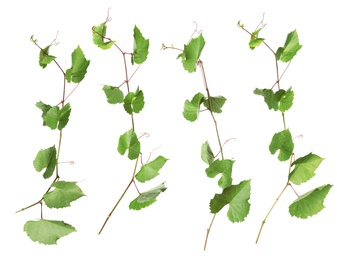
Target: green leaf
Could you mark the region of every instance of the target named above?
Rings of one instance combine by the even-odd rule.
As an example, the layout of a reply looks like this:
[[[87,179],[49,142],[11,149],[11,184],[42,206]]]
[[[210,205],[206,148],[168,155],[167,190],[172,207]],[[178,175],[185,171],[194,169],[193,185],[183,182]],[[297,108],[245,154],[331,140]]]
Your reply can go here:
[[[54,131],[57,127],[60,131],[61,130],[67,125],[71,111],[71,108],[69,103],[68,103],[62,108],[61,109],[57,106],[52,107],[41,102],[39,102],[35,105],[43,111],[42,117],[43,119],[43,125],[45,126],[49,126]]]
[[[260,89],[256,88],[254,91],[254,94],[263,96],[264,98],[265,103],[267,104],[269,109],[274,109],[276,112],[278,109],[278,100],[275,100],[275,96],[273,90],[269,89]]]
[[[46,205],[50,208],[60,208],[69,207],[71,202],[76,200],[85,195],[75,182],[71,182],[59,181],[51,184],[51,187],[54,188],[54,189],[44,194],[43,198]]]
[[[314,189],[302,195],[295,200],[289,207],[289,212],[291,216],[295,216],[299,218],[305,219],[309,217],[319,213],[324,207],[323,203],[332,185],[328,184],[327,184]]]
[[[250,203],[248,202],[250,198],[250,180],[246,180],[241,182],[237,185],[232,185],[224,189],[221,194],[215,194],[214,198],[210,202],[210,209],[211,213],[215,214],[219,212],[225,206],[229,203],[229,209],[227,213],[228,219],[232,222],[242,222],[248,214],[250,209]]]
[[[256,88],[254,91],[254,94],[263,96],[265,101],[268,106],[269,109],[274,109],[275,111],[280,110],[278,111],[284,112],[289,109],[290,109],[293,103],[294,96],[294,92],[292,91],[290,86],[290,88],[286,91],[282,89],[281,89],[274,93],[273,90],[269,89],[260,89]]]
[[[269,147],[271,154],[275,154],[277,150],[281,150],[279,152],[278,159],[281,161],[285,161],[289,159],[293,151],[294,147],[294,145],[291,134],[289,130],[290,129],[287,129],[275,134],[274,135],[270,144]]]
[[[284,112],[288,110],[292,107],[294,97],[294,93],[291,89],[291,86],[287,91],[281,90],[277,91],[275,94],[276,96],[278,92],[282,92],[281,93],[279,100],[279,110],[282,112]]]
[[[39,58],[39,65],[43,68],[44,68],[56,58],[57,57],[49,55],[49,51],[50,45],[44,48],[44,49],[40,51]]]
[[[87,71],[87,69],[90,63],[90,61],[86,59],[83,52],[80,47],[79,45],[73,52],[71,56],[72,56],[72,66],[71,68],[66,70],[66,78],[69,84],[71,82],[76,83],[80,83],[83,79],[84,78]]]
[[[159,175],[159,171],[164,165],[168,159],[167,159],[162,156],[158,156],[157,158],[150,162],[143,165],[142,166],[140,170],[135,176],[135,177],[138,181],[143,183],[154,178],[155,177]]]
[[[27,221],[24,226],[24,230],[32,241],[47,245],[57,244],[57,240],[77,230],[74,227],[62,221],[59,221],[42,219],[37,221]]]
[[[104,85],[103,90],[104,91],[107,98],[107,102],[111,104],[123,103],[124,101],[124,96],[122,91],[117,87],[115,87]]]
[[[210,147],[208,142],[206,141],[203,145],[202,143],[201,153],[201,157],[203,161],[209,165],[214,161],[214,155]]]
[[[208,177],[213,178],[217,176],[217,175],[221,173],[221,177],[218,182],[218,185],[223,189],[229,187],[232,183],[232,168],[234,161],[229,159],[221,160],[217,159],[217,160],[211,163],[209,167],[205,170]]]
[[[283,47],[279,47],[276,53],[276,56],[277,60],[281,60],[283,62],[287,62],[293,59],[293,58],[297,53],[297,51],[301,49],[302,45],[299,44],[298,35],[296,30],[294,30],[287,35],[287,38],[285,43]]]
[[[52,108],[52,106],[45,104],[41,101],[36,103],[36,107],[37,107],[42,110],[43,114],[42,112],[43,126],[46,126],[45,117],[50,108]]]
[[[96,45],[100,48],[104,50],[110,49],[114,44],[116,42],[109,39],[105,38],[106,34],[106,28],[107,30],[106,22],[104,22],[99,25],[100,26],[93,26],[92,30],[93,42]]]
[[[45,172],[43,173],[43,177],[46,179],[51,177],[52,176],[55,169],[56,163],[56,152],[55,145],[51,147],[46,149],[41,149],[37,154],[33,162],[34,167],[37,172],[41,172],[42,170],[46,168]]]
[[[262,28],[260,28],[258,29],[252,33],[251,38],[250,36],[249,46],[251,50],[252,50],[256,49],[254,48],[260,46],[264,41],[266,39],[262,38],[259,38],[258,35]]]
[[[167,188],[165,187],[164,183],[161,184],[147,191],[142,193],[129,204],[129,208],[135,210],[139,210],[148,206],[156,202],[156,198],[160,193],[164,192]]]
[[[138,140],[137,136],[133,130],[132,129],[120,136],[118,144],[118,152],[122,155],[124,155],[126,151],[127,149],[128,151],[128,158],[131,160],[135,159],[139,156],[140,152],[140,143]]]
[[[293,183],[298,185],[303,183],[309,180],[313,177],[315,176],[315,171],[319,166],[324,159],[314,154],[310,153],[309,154],[303,157],[299,158],[292,163],[292,166],[296,165],[295,166],[295,167],[291,173],[289,175],[289,180]]]
[[[132,114],[133,112],[138,113],[143,109],[144,105],[144,96],[142,90],[138,90],[140,89],[138,87],[135,93],[131,92],[130,92],[125,96],[124,103],[124,108],[127,113]]]
[[[197,120],[200,108],[200,104],[204,101],[205,98],[203,94],[201,93],[197,93],[192,99],[191,101],[186,100],[184,106],[184,108],[183,115],[185,119],[191,122]]]
[[[142,35],[142,34],[136,25],[135,24],[134,31],[134,47],[133,54],[131,60],[133,66],[134,62],[137,64],[142,64],[147,58],[149,46],[149,39],[145,39]]]
[[[184,51],[176,58],[181,58],[184,69],[191,73],[196,71],[197,61],[198,63],[199,58],[205,44],[205,41],[201,33],[197,38],[193,38],[187,45],[184,45]]]
[[[212,112],[217,113],[221,113],[222,111],[221,109],[224,104],[226,100],[226,98],[222,96],[219,96],[215,97],[210,97],[209,99],[205,99],[203,103],[205,107],[211,110]]]

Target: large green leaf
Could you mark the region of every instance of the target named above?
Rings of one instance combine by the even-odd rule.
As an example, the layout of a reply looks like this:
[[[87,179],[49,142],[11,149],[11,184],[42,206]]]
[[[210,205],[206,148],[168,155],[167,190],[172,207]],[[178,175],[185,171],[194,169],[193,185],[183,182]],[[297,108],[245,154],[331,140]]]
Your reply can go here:
[[[198,63],[199,58],[205,44],[205,41],[201,33],[197,38],[193,38],[187,45],[184,45],[184,51],[176,58],[181,58],[184,69],[191,73],[196,71],[197,61]]]
[[[136,92],[130,92],[125,96],[124,101],[124,108],[127,113],[132,114],[133,112],[138,113],[143,109],[144,105],[144,95],[142,90],[139,90],[139,88],[137,88]]]
[[[314,189],[298,197],[289,207],[289,212],[291,216],[295,216],[299,218],[305,219],[309,217],[319,213],[324,207],[323,203],[332,185],[328,184],[327,184]]]
[[[136,25],[135,24],[134,31],[134,47],[133,54],[131,60],[132,64],[136,63],[137,64],[141,64],[146,61],[148,53],[149,53],[148,48],[149,50],[149,39],[145,39],[142,35],[142,34]]]
[[[44,194],[43,198],[46,205],[50,208],[60,208],[69,207],[71,202],[76,200],[81,197],[85,195],[75,182],[71,182],[59,181],[51,184],[51,187],[54,188],[54,189]]]
[[[107,98],[107,102],[111,104],[123,103],[124,101],[124,96],[122,91],[117,87],[110,86],[104,85],[103,90],[104,91]]]
[[[254,94],[263,96],[265,101],[268,106],[269,109],[274,109],[275,111],[280,110],[278,111],[284,112],[289,109],[290,109],[293,103],[294,95],[294,94],[290,87],[287,91],[281,89],[274,93],[273,90],[269,89],[260,89],[256,88],[254,91]]]
[[[42,219],[35,221],[27,221],[24,226],[24,230],[32,241],[41,243],[47,245],[57,244],[58,239],[76,231],[74,227],[62,221],[50,220]]]
[[[128,158],[132,160],[137,158],[139,156],[140,152],[140,143],[138,140],[137,136],[133,130],[132,129],[120,136],[118,144],[118,152],[123,156],[128,149]]]
[[[202,143],[201,153],[201,157],[203,161],[209,165],[214,161],[214,155],[210,147],[208,142],[206,141],[203,145]]]
[[[45,172],[43,173],[43,177],[46,179],[51,177],[52,176],[55,169],[56,163],[56,150],[55,146],[53,146],[46,149],[41,149],[37,154],[33,162],[34,168],[39,172],[46,168]]]
[[[48,46],[41,50],[39,56],[39,65],[43,68],[44,68],[50,63],[54,60],[55,60],[56,57],[54,56],[49,55],[49,51],[50,45],[48,45]]]
[[[299,44],[298,35],[296,30],[294,30],[287,35],[287,38],[285,43],[283,47],[279,47],[276,53],[276,57],[277,59],[282,61],[283,62],[287,62],[291,60],[297,54],[297,50],[298,52],[301,48],[303,46]]]
[[[270,144],[269,147],[271,154],[275,154],[278,149],[279,151],[278,159],[281,161],[285,161],[289,159],[293,151],[294,147],[294,145],[291,134],[289,130],[290,129],[287,129],[275,134],[274,135]]]
[[[197,93],[192,99],[191,101],[186,100],[184,106],[184,108],[183,115],[185,119],[191,122],[197,120],[199,114],[200,108],[200,104],[204,101],[205,97],[202,93]]]
[[[61,130],[67,125],[71,111],[71,108],[69,103],[68,103],[62,108],[61,109],[57,106],[53,106],[47,105],[40,101],[40,102],[36,103],[36,106],[42,110],[43,125],[49,126],[54,131],[57,127],[60,131]]]
[[[161,184],[147,191],[142,193],[129,204],[129,208],[135,210],[139,210],[148,206],[156,202],[156,199],[159,194],[163,192],[167,189],[164,184],[164,183]]]
[[[213,178],[217,176],[219,174],[221,174],[221,178],[219,179],[218,184],[222,189],[229,187],[232,183],[232,168],[234,161],[232,160],[227,159],[223,160],[217,159],[211,163],[209,167],[205,170],[208,177]]]
[[[158,156],[157,158],[152,161],[147,163],[143,165],[142,166],[140,170],[135,176],[136,179],[140,182],[145,182],[152,179],[157,176],[159,175],[159,171],[164,165],[168,159],[167,159],[162,156]]]
[[[107,30],[106,22],[102,22],[99,26],[93,26],[92,30],[93,42],[96,45],[100,48],[104,50],[110,49],[113,45],[116,42],[105,38],[106,34],[106,28]]]
[[[319,166],[324,159],[314,154],[310,153],[309,154],[303,157],[299,158],[292,163],[292,166],[296,165],[295,166],[295,167],[289,176],[289,180],[293,183],[298,185],[303,183],[309,180],[313,177],[315,176],[315,171]]]
[[[222,96],[218,96],[216,97],[212,97],[205,99],[203,103],[205,107],[211,110],[212,112],[217,113],[221,113],[222,111],[221,109],[224,104],[226,100],[226,98]]]
[[[211,213],[217,213],[225,206],[229,203],[229,209],[227,213],[228,219],[232,222],[242,222],[248,214],[250,209],[250,203],[248,202],[250,198],[250,180],[246,180],[241,182],[237,185],[232,185],[224,189],[221,194],[215,194],[214,198],[210,202],[210,209]]]
[[[91,60],[87,60],[84,55],[83,51],[81,49],[79,45],[73,52],[71,56],[72,56],[72,67],[66,70],[66,78],[68,82],[78,83],[82,81],[86,74],[88,66],[89,66]]]
[[[250,49],[253,50],[254,50],[256,46],[257,47],[259,46],[263,43],[265,39],[263,38],[259,38],[258,35],[262,28],[260,28],[258,29],[252,33],[250,38],[249,45]]]

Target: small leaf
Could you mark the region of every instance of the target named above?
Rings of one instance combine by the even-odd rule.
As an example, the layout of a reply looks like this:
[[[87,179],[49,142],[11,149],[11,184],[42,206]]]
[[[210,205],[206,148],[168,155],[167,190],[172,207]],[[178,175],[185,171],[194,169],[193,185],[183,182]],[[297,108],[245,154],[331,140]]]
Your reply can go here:
[[[69,207],[71,202],[76,200],[85,195],[75,182],[71,182],[59,181],[51,184],[51,187],[54,188],[54,189],[44,194],[43,198],[45,202],[46,205],[50,208],[60,208]]]
[[[39,60],[39,65],[43,68],[44,68],[50,63],[54,60],[55,60],[56,57],[54,56],[49,55],[49,51],[50,45],[44,48],[44,49],[40,51]]]
[[[43,111],[42,117],[43,119],[43,125],[45,126],[49,126],[54,131],[57,127],[60,131],[61,130],[67,125],[71,111],[71,108],[69,103],[68,103],[62,108],[61,109],[57,106],[52,107],[41,102],[39,102],[35,105]]]
[[[209,165],[214,161],[214,155],[210,147],[208,142],[206,141],[203,145],[202,143],[201,153],[201,157],[203,161]]]
[[[135,24],[134,31],[134,47],[133,54],[131,60],[133,66],[134,62],[137,64],[142,64],[147,58],[148,52],[149,54],[148,48],[149,50],[149,39],[145,39],[142,35],[142,34],[136,25]]]
[[[111,104],[123,103],[124,101],[124,96],[122,91],[117,87],[115,87],[104,85],[103,90],[104,91],[107,98],[107,102]]]
[[[185,119],[191,122],[197,120],[200,108],[200,104],[203,102],[205,97],[204,96],[202,93],[197,93],[192,99],[191,101],[186,100],[184,106],[184,108],[183,115]]]
[[[205,41],[201,33],[197,38],[193,38],[187,45],[184,45],[184,51],[176,58],[181,58],[184,69],[191,73],[196,71],[197,61],[198,63],[199,58],[205,44]]]
[[[212,162],[208,168],[205,169],[206,173],[209,178],[213,178],[217,176],[217,175],[221,173],[221,177],[219,181],[218,180],[218,185],[223,189],[229,187],[232,183],[232,167],[234,162],[235,161],[226,159],[227,160],[221,160],[217,159],[216,161]]]
[[[313,177],[315,176],[315,171],[319,166],[324,159],[314,154],[310,153],[309,154],[303,157],[299,158],[292,163],[292,167],[294,164],[295,166],[294,170],[290,173],[289,178],[289,180],[293,183],[298,185],[303,183],[309,180]]]
[[[224,104],[226,100],[226,98],[222,96],[219,96],[215,97],[211,97],[203,102],[204,106],[212,111],[212,112],[217,113],[221,113],[222,111],[221,109]],[[210,108],[209,106],[210,104]]]
[[[288,110],[292,107],[294,97],[294,93],[291,89],[291,86],[286,92],[282,92],[282,94],[279,99],[279,110],[282,112],[284,112]],[[280,89],[279,91],[281,91]]]
[[[269,109],[274,109],[275,111],[280,110],[278,111],[284,112],[289,109],[290,109],[293,103],[294,95],[294,94],[290,87],[287,91],[281,89],[274,93],[273,90],[269,89],[258,89],[258,88],[254,90],[254,94],[263,96],[265,101],[268,106]]]
[[[118,152],[122,155],[124,155],[126,151],[127,149],[128,151],[128,158],[131,160],[135,159],[139,156],[140,152],[140,143],[138,140],[137,136],[133,130],[132,129],[120,136],[118,144]]]
[[[147,191],[142,193],[129,204],[129,208],[135,210],[139,210],[148,206],[156,202],[156,197],[162,192],[163,192],[167,189],[164,184],[164,183],[161,184]]]
[[[137,88],[136,92],[135,93],[131,92],[129,92],[126,96],[124,100],[124,108],[127,113],[132,114],[133,112],[138,113],[143,109],[144,105],[144,96],[142,91]]]
[[[36,104],[36,108],[37,107],[42,110],[43,114],[42,112],[43,126],[46,126],[45,117],[50,108],[52,108],[52,106],[45,104],[44,103],[40,101],[41,102],[37,102]]]
[[[269,147],[271,154],[275,154],[277,150],[281,150],[279,152],[278,159],[281,161],[285,161],[289,159],[293,151],[294,147],[294,145],[291,134],[289,130],[290,129],[287,129],[275,134],[274,135],[270,144]]]
[[[168,159],[167,159],[162,156],[158,156],[157,158],[150,162],[143,165],[142,166],[140,170],[135,176],[136,179],[140,182],[145,182],[152,179],[157,176],[159,175],[159,171],[164,165]]]
[[[274,109],[276,112],[278,109],[278,100],[275,100],[275,96],[273,90],[269,89],[260,89],[256,88],[254,91],[254,94],[263,96],[264,98],[265,103],[267,104],[269,109]]]
[[[276,57],[277,59],[282,61],[283,62],[287,62],[293,59],[293,58],[297,53],[297,51],[301,49],[302,45],[299,44],[298,35],[296,30],[294,30],[287,35],[287,38],[285,43],[283,47],[279,47],[276,53]]]
[[[328,184],[327,184],[314,189],[304,194],[296,199],[289,207],[289,212],[291,216],[295,216],[299,218],[305,219],[309,217],[319,213],[324,207],[323,203],[332,185]]]
[[[250,36],[249,46],[251,50],[252,50],[256,49],[254,48],[260,46],[264,41],[266,39],[260,38],[259,39],[258,35],[262,28],[260,28],[258,29],[252,33],[251,38]]]
[[[68,103],[62,108],[61,109],[59,113],[59,117],[58,122],[59,120],[58,129],[61,130],[68,124],[69,118],[71,112],[71,108],[69,103]]]
[[[107,30],[106,22],[104,22],[99,25],[100,26],[93,26],[92,30],[93,42],[96,45],[100,48],[104,50],[110,49],[114,44],[116,42],[109,39],[105,38],[106,34],[106,28]]]
[[[56,152],[55,145],[51,147],[46,149],[41,149],[37,154],[33,162],[34,167],[36,171],[41,172],[45,167],[46,169],[44,173],[43,172],[43,177],[46,179],[51,177],[52,176],[55,169],[56,163]]]
[[[219,212],[225,206],[229,203],[229,209],[227,213],[228,219],[232,222],[242,222],[248,214],[250,209],[250,203],[248,202],[250,198],[250,180],[246,180],[241,182],[237,185],[232,185],[224,189],[221,194],[215,194],[214,198],[210,202],[210,209],[211,213],[215,214]]]
[[[72,66],[71,68],[66,70],[66,78],[68,82],[78,83],[82,81],[86,74],[90,61],[86,59],[83,52],[80,47],[79,45],[73,52],[71,56],[72,56]]]
[[[42,219],[37,221],[27,221],[24,226],[24,230],[32,241],[47,245],[57,244],[57,240],[77,230],[74,227],[62,221],[59,221]]]

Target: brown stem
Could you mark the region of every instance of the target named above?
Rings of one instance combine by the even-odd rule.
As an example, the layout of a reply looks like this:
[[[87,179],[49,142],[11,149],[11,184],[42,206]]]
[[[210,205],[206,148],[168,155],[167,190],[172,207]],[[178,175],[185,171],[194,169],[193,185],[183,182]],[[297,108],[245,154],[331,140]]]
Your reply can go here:
[[[206,236],[204,244],[204,252],[206,249],[208,240],[209,234],[215,218],[216,214],[214,214],[211,221],[209,228],[207,230]]]

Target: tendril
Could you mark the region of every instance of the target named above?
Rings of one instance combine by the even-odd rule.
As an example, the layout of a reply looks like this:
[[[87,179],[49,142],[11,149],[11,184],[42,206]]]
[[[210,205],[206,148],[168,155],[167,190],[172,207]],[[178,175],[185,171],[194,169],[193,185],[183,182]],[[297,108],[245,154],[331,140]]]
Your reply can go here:
[[[196,21],[193,21],[193,22],[195,25],[195,29],[192,34],[188,42],[190,42],[193,37],[195,33],[200,34],[202,33],[202,30],[198,30],[198,25]]]

